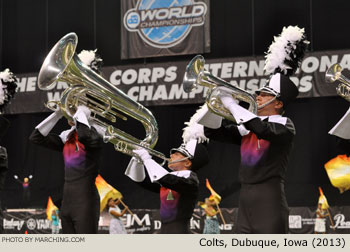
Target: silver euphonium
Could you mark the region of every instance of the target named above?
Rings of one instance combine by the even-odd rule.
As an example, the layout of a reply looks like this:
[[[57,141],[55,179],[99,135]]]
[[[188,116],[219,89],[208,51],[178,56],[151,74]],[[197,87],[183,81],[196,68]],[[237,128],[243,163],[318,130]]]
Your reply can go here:
[[[209,72],[204,69],[205,61],[203,56],[197,55],[187,65],[183,81],[183,85],[184,91],[188,93],[190,92],[199,85],[209,88],[206,98],[206,103],[209,109],[214,113],[227,119],[237,123],[235,119],[232,115],[223,105],[219,97],[219,93],[227,93],[233,96],[234,99],[245,102],[249,104],[249,111],[255,114],[257,113],[257,105],[256,101],[255,96],[244,90],[240,88],[236,87],[225,81],[213,75]]]
[[[338,81],[340,82],[336,89],[338,95],[350,102],[350,81],[347,77],[342,74],[342,70],[343,70],[340,64],[337,63],[332,65],[328,68],[326,72],[325,77],[326,82],[331,83]]]
[[[153,155],[165,161],[169,160],[165,155],[152,149],[155,145],[158,139],[158,128],[156,120],[150,111],[146,108],[132,99],[81,62],[75,51],[78,43],[78,36],[74,33],[69,33],[59,40],[47,56],[41,68],[38,79],[38,87],[43,90],[48,90],[58,81],[62,81],[67,83],[68,87],[62,94],[60,101],[49,101],[47,105],[48,109],[55,110],[56,105],[60,108],[66,118],[71,120],[79,105],[86,105],[91,111],[91,120],[100,127],[105,131],[104,140],[113,144],[116,150],[129,155],[137,157],[132,151],[139,147],[145,148]],[[115,123],[117,116],[127,121],[127,117],[118,113],[117,110],[141,122],[145,128],[146,136],[142,141],[119,129],[114,127],[105,121]]]

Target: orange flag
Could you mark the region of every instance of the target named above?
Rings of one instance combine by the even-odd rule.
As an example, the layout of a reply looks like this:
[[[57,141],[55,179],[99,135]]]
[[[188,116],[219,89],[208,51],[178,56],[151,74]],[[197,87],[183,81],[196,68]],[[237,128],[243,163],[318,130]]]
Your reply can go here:
[[[121,193],[110,185],[99,175],[96,178],[95,184],[98,190],[100,197],[100,212],[102,212],[106,206],[109,198],[117,199],[121,199],[123,197]]]
[[[329,178],[332,185],[340,190],[340,194],[349,189],[350,189],[350,158],[345,155],[338,155],[337,157],[332,159],[325,164],[324,166],[325,168]]]
[[[318,203],[319,204],[323,205],[320,207],[323,209],[328,209],[329,207],[328,202],[320,186],[319,189],[320,194],[319,198]]]
[[[52,218],[51,217],[52,213],[52,210],[55,210],[55,212],[58,208],[54,205],[52,200],[50,196],[49,195],[47,206],[46,212],[47,216],[47,220],[48,218],[51,222]]]
[[[219,204],[221,200],[221,196],[215,192],[213,188],[211,186],[208,179],[206,179],[206,187],[210,190],[211,194],[209,198],[211,200],[213,200],[217,203],[215,204]]]

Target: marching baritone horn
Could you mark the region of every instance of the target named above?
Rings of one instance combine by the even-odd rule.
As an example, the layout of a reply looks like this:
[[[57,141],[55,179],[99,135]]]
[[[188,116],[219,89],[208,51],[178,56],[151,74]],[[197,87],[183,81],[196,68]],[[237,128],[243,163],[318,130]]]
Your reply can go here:
[[[141,147],[146,149],[153,155],[163,160],[163,164],[169,159],[165,155],[153,149],[158,139],[158,128],[156,120],[150,111],[146,108],[132,99],[81,62],[75,51],[78,43],[78,36],[74,33],[69,33],[59,40],[49,53],[46,58],[40,70],[38,78],[38,85],[40,89],[45,90],[51,89],[57,81],[62,81],[67,83],[68,87],[63,93],[59,101],[49,101],[47,107],[52,110],[56,110],[54,104],[60,109],[68,120],[71,120],[79,105],[85,105],[92,111],[90,119],[98,126],[102,128],[104,132],[104,140],[113,144],[116,150],[132,156],[137,157],[133,150]],[[109,124],[110,122],[115,123],[117,116],[127,121],[127,117],[118,113],[117,110],[133,118],[142,123],[146,132],[146,137],[141,140]]]
[[[223,105],[219,97],[219,93],[227,93],[233,96],[233,98],[239,101],[245,102],[249,104],[249,111],[255,114],[257,113],[257,105],[256,101],[255,96],[244,90],[240,88],[236,87],[225,81],[213,75],[204,68],[205,62],[204,57],[200,55],[196,55],[187,65],[183,81],[183,85],[184,91],[188,93],[190,92],[199,85],[209,88],[206,98],[206,103],[209,109],[214,113],[222,117],[232,121],[238,124],[232,115]]]
[[[343,69],[340,64],[337,63],[332,65],[328,68],[326,72],[325,77],[326,82],[331,83],[338,81],[340,82],[336,89],[338,95],[350,102],[350,81],[347,77],[342,74]]]

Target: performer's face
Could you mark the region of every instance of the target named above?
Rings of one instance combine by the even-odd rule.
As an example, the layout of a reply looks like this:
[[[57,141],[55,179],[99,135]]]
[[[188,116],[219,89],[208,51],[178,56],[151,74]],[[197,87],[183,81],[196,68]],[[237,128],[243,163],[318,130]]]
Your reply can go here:
[[[177,152],[170,154],[170,161],[168,164],[169,169],[173,170],[174,171],[186,170],[190,169],[191,163],[191,161],[182,154],[178,152]]]
[[[68,124],[71,126],[74,126],[74,124],[75,126],[74,121],[68,120]]]
[[[282,102],[278,100],[274,100],[269,104],[259,109],[259,107],[258,110],[258,115],[261,116],[268,116],[272,115],[279,114],[279,112],[282,108],[283,107],[283,103]],[[258,107],[263,105],[267,103],[275,97],[274,95],[264,92],[260,92],[256,99]]]
[[[110,207],[114,207],[115,205],[115,203],[113,199],[109,199],[107,205]]]

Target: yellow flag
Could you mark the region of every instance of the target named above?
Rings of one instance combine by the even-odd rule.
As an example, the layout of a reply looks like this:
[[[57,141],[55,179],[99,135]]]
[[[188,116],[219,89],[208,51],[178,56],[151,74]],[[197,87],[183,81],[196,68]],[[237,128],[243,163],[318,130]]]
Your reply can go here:
[[[49,195],[47,206],[46,212],[47,216],[47,220],[48,219],[51,221],[52,220],[51,215],[52,215],[52,211],[55,210],[55,212],[58,208],[54,205],[52,200],[50,196]]]
[[[208,179],[206,179],[206,187],[210,190],[211,194],[209,198],[209,200],[213,200],[217,203],[215,204],[219,204],[221,200],[221,196],[214,191],[214,190],[211,186]]]
[[[325,168],[329,178],[332,185],[340,190],[340,193],[344,193],[343,192],[350,189],[350,158],[345,155],[338,155],[337,157],[332,159],[325,164]]]
[[[318,203],[319,204],[323,205],[320,207],[323,209],[328,209],[329,207],[328,202],[320,186],[319,189],[320,194],[319,198]]]
[[[106,206],[107,204],[108,199],[112,198],[115,199],[120,199],[123,197],[121,193],[110,185],[99,175],[96,178],[95,184],[99,193],[100,197],[100,212],[102,212]]]

